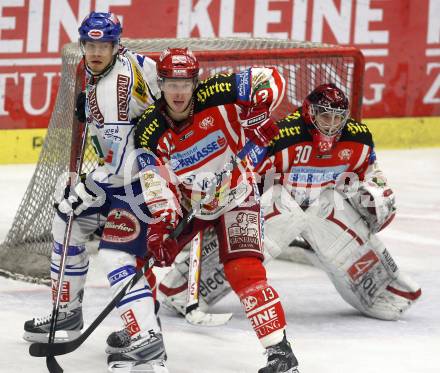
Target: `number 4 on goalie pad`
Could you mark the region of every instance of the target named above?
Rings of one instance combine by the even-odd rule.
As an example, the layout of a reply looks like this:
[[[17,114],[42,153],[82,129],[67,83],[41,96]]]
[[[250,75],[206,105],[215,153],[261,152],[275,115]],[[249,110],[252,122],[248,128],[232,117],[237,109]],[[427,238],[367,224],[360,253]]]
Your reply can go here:
[[[326,272],[343,299],[364,314],[376,318],[386,320],[396,320],[421,296],[421,291],[418,285],[407,276],[401,273],[390,254],[383,244],[375,235],[371,234],[365,222],[357,212],[336,191],[328,190],[321,194],[318,205],[310,207],[306,210],[308,225],[302,235],[313,248],[320,265]]]

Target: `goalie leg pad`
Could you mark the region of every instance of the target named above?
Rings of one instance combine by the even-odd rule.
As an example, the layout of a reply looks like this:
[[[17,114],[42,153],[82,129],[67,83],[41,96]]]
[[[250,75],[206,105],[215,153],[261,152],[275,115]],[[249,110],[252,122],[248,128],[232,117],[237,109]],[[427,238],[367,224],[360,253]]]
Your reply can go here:
[[[283,340],[284,331],[286,324],[284,311],[279,298],[278,294],[274,288],[267,283],[266,272],[260,260],[256,258],[241,258],[225,262],[225,274],[233,289],[239,297],[246,314],[246,315],[264,348],[277,344]]]
[[[124,324],[125,329],[128,331],[131,337],[136,337],[139,335],[145,335],[150,333],[160,333],[160,328],[158,324],[154,310],[154,302],[152,292],[145,277],[142,277],[135,285],[128,290],[117,306],[118,312]],[[136,272],[136,260],[134,256],[121,251],[109,249],[101,249],[98,255],[107,273],[107,277],[111,286],[113,296],[117,294],[124,285],[133,277]]]
[[[335,203],[335,193],[329,190],[322,194],[318,205],[312,207],[307,210],[309,221],[308,227],[303,233],[304,238],[310,243],[316,253],[317,257],[343,299],[364,314],[373,317],[385,320],[397,320],[422,293],[416,284],[401,275],[395,262],[381,241],[369,232],[369,228],[356,210],[344,200],[339,200]],[[399,295],[391,290],[394,284],[406,289]]]
[[[306,217],[305,213],[291,195],[286,190],[282,185],[275,185],[262,194],[261,203],[264,210],[265,217],[264,228],[265,233],[264,242],[264,247],[266,258],[269,254],[273,258],[275,258],[288,248],[289,244],[306,228]]]

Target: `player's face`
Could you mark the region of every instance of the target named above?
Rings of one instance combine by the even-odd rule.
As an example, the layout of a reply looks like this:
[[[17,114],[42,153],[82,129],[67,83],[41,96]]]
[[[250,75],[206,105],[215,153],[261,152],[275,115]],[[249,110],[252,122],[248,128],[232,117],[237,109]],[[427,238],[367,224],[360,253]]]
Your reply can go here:
[[[161,90],[163,91],[165,100],[167,104],[172,111],[176,113],[183,113],[188,107],[191,100],[194,89],[194,83],[193,79],[165,79],[161,84]]]
[[[94,74],[99,74],[105,70],[108,65],[112,62],[113,56],[113,42],[96,42],[86,41],[83,45],[85,56],[85,60],[88,67]]]

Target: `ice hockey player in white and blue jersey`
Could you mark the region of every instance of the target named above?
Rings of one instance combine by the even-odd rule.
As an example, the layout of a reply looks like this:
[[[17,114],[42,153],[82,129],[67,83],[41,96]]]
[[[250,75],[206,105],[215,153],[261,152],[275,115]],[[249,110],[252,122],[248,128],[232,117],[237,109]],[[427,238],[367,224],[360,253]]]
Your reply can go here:
[[[83,327],[82,300],[89,263],[89,257],[85,244],[91,234],[100,229],[102,233],[99,248],[98,260],[104,265],[113,294],[117,293],[136,272],[137,258],[146,256],[147,211],[143,202],[136,205],[133,197],[141,193],[136,163],[128,160],[134,149],[133,133],[137,118],[148,106],[152,104],[160,93],[157,87],[155,61],[127,50],[120,45],[121,24],[113,13],[91,12],[79,26],[79,40],[86,72],[86,93],[77,101],[78,117],[87,121],[91,139],[99,160],[99,166],[93,171],[83,176],[78,184],[66,189],[58,204],[52,227],[54,242],[50,268],[53,289],[56,289],[66,227],[66,216],[73,211],[74,215],[73,226],[67,254],[58,319],[56,330],[61,331],[70,338],[76,337]],[[108,369],[113,372],[130,371],[135,368],[137,372],[168,372],[164,362],[166,356],[161,331],[155,315],[155,305],[152,290],[145,276],[131,288],[118,304],[117,309],[124,324],[126,340],[117,346],[108,345],[106,351],[108,355]],[[24,338],[29,341],[47,342],[51,319],[50,315],[26,321]],[[85,105],[85,112],[81,107],[81,100]]]

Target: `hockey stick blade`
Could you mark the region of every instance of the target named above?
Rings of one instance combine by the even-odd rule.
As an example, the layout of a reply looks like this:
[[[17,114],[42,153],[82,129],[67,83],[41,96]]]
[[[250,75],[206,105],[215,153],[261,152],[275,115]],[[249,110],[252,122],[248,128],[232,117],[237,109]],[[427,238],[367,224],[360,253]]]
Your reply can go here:
[[[208,326],[220,326],[225,324],[231,319],[233,315],[232,313],[228,313],[216,314],[206,313],[202,311],[198,308],[197,308],[186,314],[185,318],[187,322],[193,325]]]

